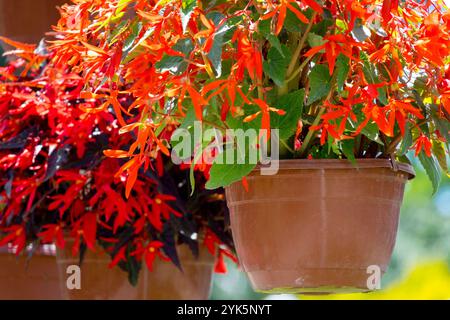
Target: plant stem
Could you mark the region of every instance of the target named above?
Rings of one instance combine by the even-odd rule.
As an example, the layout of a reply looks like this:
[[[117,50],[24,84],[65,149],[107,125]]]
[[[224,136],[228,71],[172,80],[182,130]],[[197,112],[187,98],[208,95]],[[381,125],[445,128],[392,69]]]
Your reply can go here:
[[[299,42],[297,47],[293,55],[287,70],[286,77],[290,77],[296,65],[302,50],[305,42],[306,42],[307,37],[312,27],[317,13],[315,12],[310,19],[309,23],[302,37]]]
[[[315,131],[310,129],[307,134],[304,141],[303,142],[299,151],[300,156],[302,156],[306,150],[312,138],[315,133]],[[321,117],[325,111],[325,108],[321,108],[316,116],[316,117],[314,121],[311,125],[312,126],[317,126],[319,123],[321,119]]]
[[[303,142],[299,151],[300,156],[302,156],[305,152],[315,133],[315,131],[313,130],[309,130]],[[324,112],[325,112],[326,108],[322,107],[321,107],[318,112],[311,126],[317,126],[319,123]],[[332,96],[334,92],[334,88],[336,81],[336,77],[334,74],[331,80],[331,82],[330,91],[326,97],[323,101],[328,101]]]
[[[296,77],[303,69],[309,62],[312,58],[312,56],[310,56],[302,62],[302,63],[295,71],[290,77],[285,80],[285,85],[286,85]]]

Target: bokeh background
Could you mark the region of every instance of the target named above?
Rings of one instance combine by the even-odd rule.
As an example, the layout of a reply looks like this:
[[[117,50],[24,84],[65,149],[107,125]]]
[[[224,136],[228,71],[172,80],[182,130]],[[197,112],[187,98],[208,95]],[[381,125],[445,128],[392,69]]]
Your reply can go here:
[[[432,186],[419,162],[415,162],[416,178],[407,184],[400,219],[400,224],[393,256],[388,270],[382,279],[382,290],[373,293],[347,294],[316,296],[294,295],[265,295],[254,292],[245,275],[237,266],[228,261],[229,272],[224,275],[215,275],[211,299],[450,299],[450,178],[444,175],[439,191],[432,196]]]

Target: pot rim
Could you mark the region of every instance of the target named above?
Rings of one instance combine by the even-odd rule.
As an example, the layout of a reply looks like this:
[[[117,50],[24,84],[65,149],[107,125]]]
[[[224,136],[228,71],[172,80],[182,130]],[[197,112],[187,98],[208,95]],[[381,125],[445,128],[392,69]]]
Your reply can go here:
[[[389,159],[373,158],[355,158],[356,164],[347,159],[289,159],[273,160],[270,162],[278,162],[279,170],[303,170],[326,169],[357,169],[380,168],[388,168],[395,172],[399,171],[408,174],[408,181],[415,177],[415,171],[412,165]],[[251,174],[254,174],[262,168],[267,167],[266,165],[259,164],[252,170]]]

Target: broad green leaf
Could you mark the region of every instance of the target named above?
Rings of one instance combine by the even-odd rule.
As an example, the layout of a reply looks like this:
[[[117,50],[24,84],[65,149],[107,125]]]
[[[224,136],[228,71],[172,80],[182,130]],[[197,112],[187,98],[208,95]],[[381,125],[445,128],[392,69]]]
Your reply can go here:
[[[340,93],[342,91],[344,87],[345,81],[347,78],[350,69],[349,58],[341,54],[337,57],[336,64],[336,71],[335,69],[336,74],[336,78],[337,88]]]
[[[310,32],[321,36],[325,36],[329,30],[330,27],[335,23],[335,19],[332,19],[324,16],[322,20],[320,22],[316,23],[314,23],[312,27]]]
[[[267,37],[267,35],[271,34],[271,19],[267,19],[265,20],[261,20],[258,24],[258,29],[259,33],[263,35],[265,37]]]
[[[272,79],[277,86],[283,86],[288,66],[291,58],[291,53],[286,46],[282,45],[282,50],[284,54],[283,55],[274,47],[270,47],[267,57],[267,61],[264,61],[264,70],[267,75]]]
[[[326,42],[322,39],[324,38],[321,36],[310,32],[308,35],[307,40],[310,47],[315,47],[323,45]]]
[[[305,24],[300,20],[298,18],[294,13],[289,10],[287,10],[286,18],[285,19],[284,23],[284,27],[287,31],[292,32],[296,32],[301,33],[303,32],[305,28]],[[294,4],[294,6],[298,8],[298,4]]]
[[[124,42],[123,51],[125,54],[131,49],[136,39],[139,35],[142,30],[143,24],[142,26],[142,22],[139,21],[132,24],[130,28],[131,28],[131,32]]]
[[[187,63],[183,57],[179,56],[173,56],[164,54],[163,58],[155,64],[156,68],[160,69],[161,72],[168,71],[177,75],[185,71],[187,67]],[[191,39],[180,39],[174,47],[172,48],[176,51],[183,53],[187,57],[194,48]]]
[[[277,98],[277,100],[273,102],[273,107],[286,111],[286,115],[279,115],[275,113],[271,113],[271,128],[275,129],[279,129],[279,135],[280,139],[287,139],[291,137],[295,132],[297,125],[302,113],[303,109],[304,100],[305,92],[303,88],[299,90],[295,91]]]
[[[329,73],[329,68],[325,65],[315,65],[311,71],[309,75],[310,85],[310,93],[309,97],[308,104],[310,104],[323,98],[330,92],[331,88],[331,77]]]
[[[287,31],[291,32],[295,32],[302,33],[304,32],[306,28],[306,24],[304,23],[299,19],[298,18],[295,13],[288,9],[284,23],[284,27]],[[295,1],[291,1],[291,5],[304,14],[307,19],[311,18],[313,11],[312,9],[302,10],[301,11],[299,6]]]
[[[369,139],[381,145],[385,145],[384,144],[380,137],[379,133],[379,129],[375,122],[369,122],[361,131],[361,133],[367,137]]]
[[[377,84],[381,82],[374,66],[370,61],[368,56],[365,52],[361,51],[360,56],[360,57],[363,62],[363,72],[365,77],[369,84]],[[378,99],[381,103],[385,105],[388,104],[387,93],[386,89],[383,85],[383,87],[377,88],[378,94],[379,94]]]
[[[437,160],[442,170],[447,174],[448,174],[447,156],[443,142],[435,140],[433,140],[432,145],[432,149],[433,153]]]
[[[281,43],[278,37],[271,32],[271,22],[270,18],[265,20],[261,20],[258,25],[258,30],[261,35],[268,40],[272,47],[274,47],[279,51],[282,56],[284,56],[284,53],[282,49]]]
[[[438,129],[440,133],[445,139],[447,142],[447,147],[450,142],[450,122],[448,121],[444,118],[440,117],[437,113],[433,112],[432,115],[433,121],[436,126],[436,129]]]
[[[356,161],[354,153],[355,142],[354,139],[346,139],[341,141],[341,149],[344,154],[348,160],[349,160],[353,163],[357,163],[354,161]]]
[[[172,73],[173,74],[179,74],[186,70],[187,65],[183,57],[177,56],[172,56],[164,54],[163,58],[155,64],[156,68],[157,68],[162,72],[168,71]]]
[[[270,32],[267,36],[266,34],[266,39],[268,40],[272,47],[273,47],[278,50],[278,51],[283,58],[285,57],[281,42],[280,41],[278,37],[271,33]]]
[[[427,174],[428,177],[432,184],[433,189],[433,193],[434,195],[437,191],[439,187],[441,179],[441,172],[439,166],[439,165],[435,159],[434,156],[428,157],[424,152],[420,152],[418,157]]]
[[[351,33],[352,33],[353,36],[357,41],[362,42],[366,41],[370,36],[371,34],[370,29],[365,26],[361,24],[355,24],[355,25]]]
[[[240,180],[247,175],[256,167],[256,163],[249,163],[248,158],[244,159],[240,151],[233,147],[234,148],[225,148],[221,156],[226,158],[228,153],[232,153],[236,161],[232,164],[218,163],[214,162],[210,170],[210,179],[207,181],[206,186],[207,189],[214,189],[227,186],[235,182]],[[241,158],[242,164],[238,164],[237,160]],[[245,153],[246,155],[249,153]]]
[[[224,23],[225,16],[218,12],[212,12],[207,14],[207,18],[212,20],[216,26],[220,26],[214,36],[213,46],[212,47],[208,54],[208,58],[210,61],[215,71],[216,76],[219,77],[222,75],[222,56],[223,48],[224,44],[230,40],[237,24],[237,19],[229,19]]]
[[[180,13],[183,31],[183,33],[185,32],[190,19],[193,12],[197,6],[197,0],[182,0],[182,4],[180,9]]]

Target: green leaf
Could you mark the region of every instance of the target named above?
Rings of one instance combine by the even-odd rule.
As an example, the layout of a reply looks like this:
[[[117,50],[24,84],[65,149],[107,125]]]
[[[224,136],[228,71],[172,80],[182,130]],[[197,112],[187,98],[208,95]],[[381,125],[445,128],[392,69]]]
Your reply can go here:
[[[405,126],[405,133],[402,140],[399,151],[399,155],[405,155],[409,150],[413,143],[413,138],[411,128],[411,124],[408,122]]]
[[[163,58],[155,64],[156,68],[157,68],[162,72],[168,71],[176,75],[181,73],[185,70],[187,66],[185,62],[183,57],[177,56],[172,56],[165,54],[164,54]]]
[[[254,169],[259,159],[259,150],[257,146],[258,139],[258,135],[256,132],[253,136],[245,137],[244,140],[239,143],[238,139],[234,140],[232,145],[224,146],[223,150],[217,157],[211,167],[210,172],[210,178],[206,185],[206,189],[215,189],[219,187],[227,186],[233,183],[240,180]],[[226,122],[230,125],[230,128],[236,130],[241,129],[247,132],[247,129],[253,128],[252,123],[243,123],[242,120],[236,119],[229,115]],[[257,156],[251,159],[250,154],[254,154],[255,151]],[[235,160],[231,163],[225,160],[231,158]],[[260,126],[258,121],[257,126]]]
[[[355,142],[354,139],[346,139],[341,141],[341,149],[347,159],[351,161],[352,163],[356,163],[356,161],[354,153]]]
[[[226,17],[222,14],[218,12],[212,12],[207,14],[207,18],[213,21],[216,27],[220,25],[220,27],[215,34],[214,37],[213,45],[207,56],[211,63],[215,71],[216,76],[219,77],[222,75],[222,58],[223,48],[224,44],[230,40],[238,21],[237,19],[228,19],[224,24],[223,21]]]
[[[187,67],[187,63],[183,57],[179,56],[173,56],[164,54],[163,58],[155,64],[156,68],[160,70],[161,72],[168,71],[173,74],[178,75],[185,71]],[[186,58],[194,48],[191,39],[180,39],[177,43],[173,48],[174,50],[185,54]]]
[[[372,122],[368,122],[366,126],[361,130],[361,133],[367,137],[369,139],[381,145],[385,145],[384,144],[380,137],[379,133],[379,129],[376,123]]]
[[[340,93],[342,91],[344,87],[345,81],[347,78],[350,69],[349,58],[341,54],[337,57],[336,64],[336,71],[335,69],[336,74],[336,78],[337,88]]]
[[[438,129],[440,133],[445,139],[447,142],[447,147],[449,142],[450,144],[450,122],[446,120],[446,119],[439,116],[438,113],[432,113],[432,115],[433,121],[436,126],[436,129]]]
[[[218,163],[214,162],[210,170],[210,179],[207,181],[206,186],[207,189],[214,189],[227,186],[235,182],[240,180],[244,177],[248,175],[257,165],[243,160],[248,160],[248,156],[246,159],[243,159],[241,154],[237,149],[233,147],[234,148],[226,148],[222,154],[225,159],[230,151],[234,155],[236,160],[234,164]],[[245,163],[240,164],[236,163],[239,158]]]
[[[283,58],[285,57],[283,50],[282,45],[278,37],[271,33],[270,33],[266,35],[266,39],[268,40],[272,47],[273,47],[278,50],[278,51]]]
[[[258,24],[258,29],[259,33],[260,33],[265,37],[267,37],[267,35],[271,34],[271,19],[267,19],[265,20],[261,20]]]
[[[447,157],[444,145],[444,143],[440,141],[434,140],[433,139],[432,145],[432,149],[433,153],[437,160],[442,170],[447,174],[448,172]]]
[[[277,86],[283,86],[288,66],[291,58],[291,53],[286,46],[282,45],[282,49],[283,55],[274,47],[270,47],[267,57],[267,61],[264,61],[264,70],[267,75],[272,79]]]
[[[367,40],[367,38],[369,38],[371,34],[370,29],[363,25],[359,23],[355,23],[355,25],[351,33],[352,33],[353,37],[360,42],[363,42]]]
[[[329,68],[325,65],[315,65],[311,71],[309,76],[310,84],[310,93],[309,97],[308,104],[310,104],[323,98],[330,92],[331,88],[331,77],[329,73]]]
[[[441,179],[441,172],[439,168],[439,166],[437,162],[433,156],[429,157],[423,152],[421,152],[418,157],[427,174],[428,177],[432,184],[433,189],[433,193],[434,195],[437,191],[439,187]]]
[[[288,9],[286,15],[286,17],[284,23],[284,27],[287,31],[292,32],[297,32],[302,33],[304,32],[306,28],[306,24],[304,23],[299,19],[298,18],[295,13]],[[311,18],[313,12],[312,9],[305,10],[301,10],[298,4],[294,1],[293,0],[290,4],[298,10],[302,12],[308,19]]]
[[[370,61],[369,57],[365,52],[361,51],[360,56],[360,57],[363,62],[363,72],[365,77],[369,84],[377,84],[381,82],[374,66]],[[382,86],[384,87],[377,88],[378,94],[378,99],[381,103],[385,105],[388,104],[387,94],[386,87]]]
[[[315,47],[323,45],[326,42],[322,39],[324,38],[321,36],[310,32],[308,35],[307,40],[310,47]]]
[[[123,53],[127,53],[132,47],[136,39],[139,35],[142,30],[143,24],[142,26],[142,22],[138,21],[140,22],[133,23],[131,26],[131,32],[129,36],[126,39],[124,43],[123,49]]]
[[[182,4],[180,9],[180,13],[183,31],[183,33],[185,32],[190,19],[193,12],[197,6],[197,0],[182,0]]]
[[[303,88],[299,90],[295,91],[277,98],[277,99],[273,104],[274,107],[285,111],[287,113],[284,115],[279,115],[275,113],[271,113],[271,128],[275,129],[279,129],[279,135],[280,139],[287,139],[294,135],[297,125],[302,113],[303,109],[304,100],[305,92]]]

